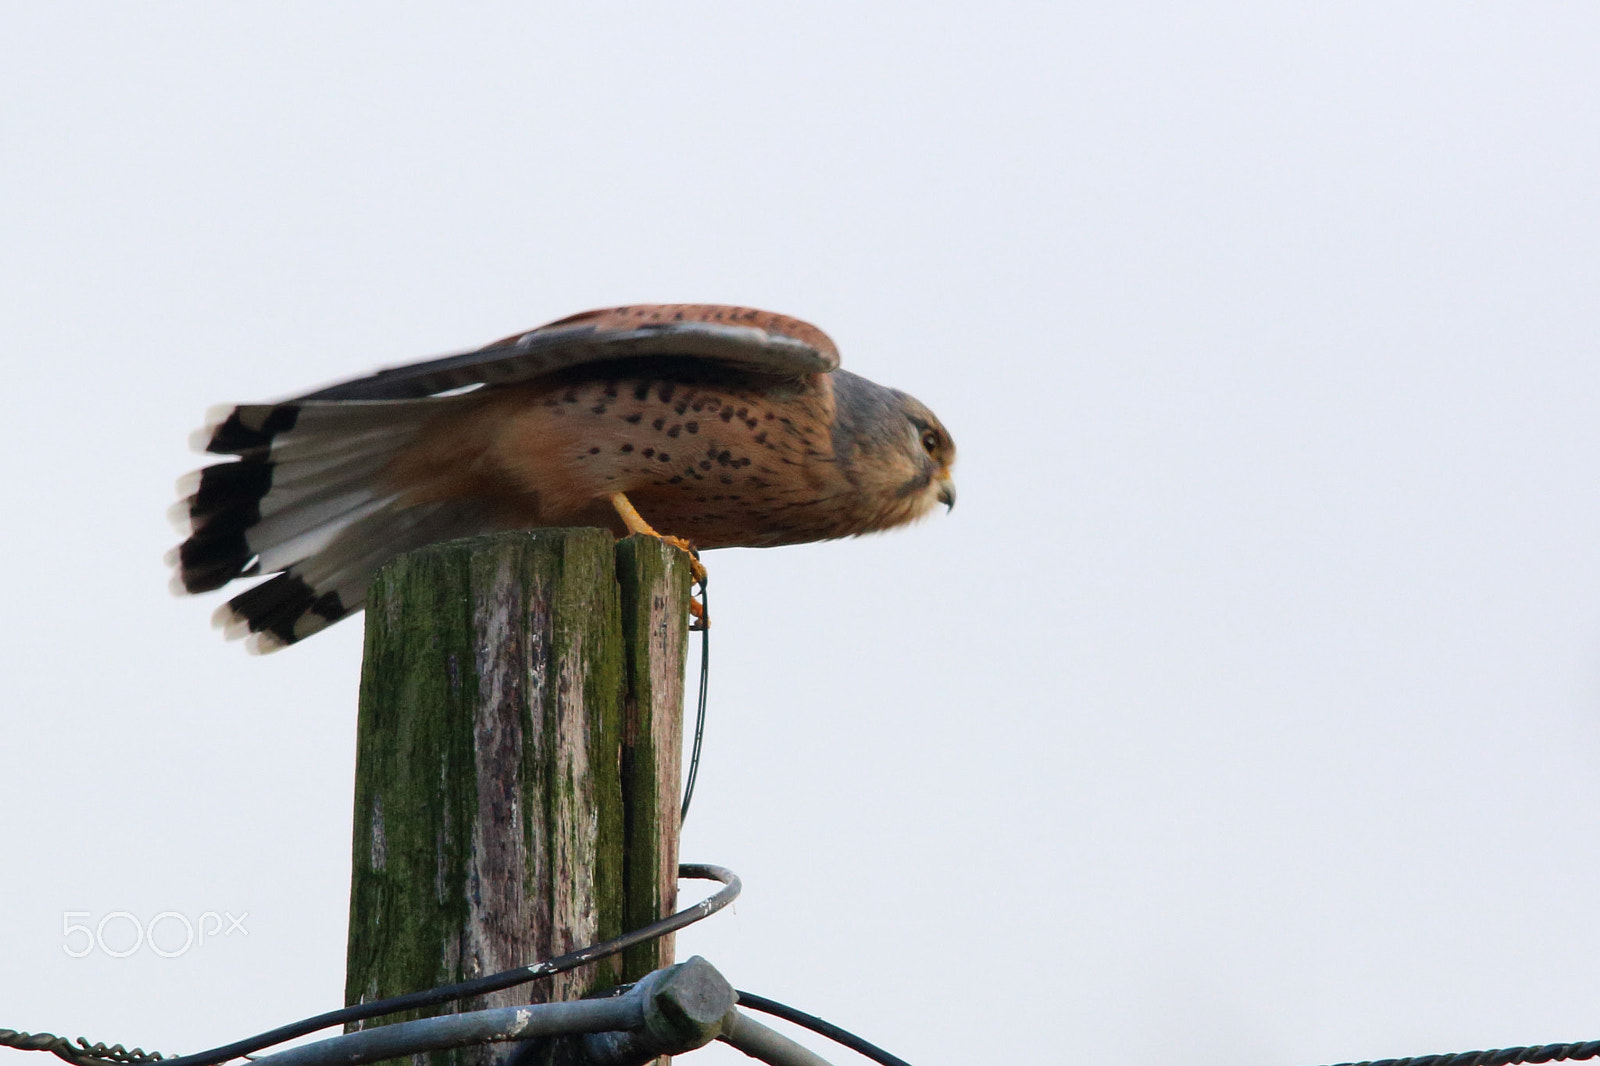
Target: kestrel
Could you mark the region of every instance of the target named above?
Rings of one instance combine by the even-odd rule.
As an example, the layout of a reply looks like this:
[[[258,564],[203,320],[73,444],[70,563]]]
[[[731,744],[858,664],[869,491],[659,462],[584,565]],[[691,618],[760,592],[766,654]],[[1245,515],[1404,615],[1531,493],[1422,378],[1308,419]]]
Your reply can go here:
[[[774,546],[860,535],[908,523],[953,500],[954,441],[936,417],[914,398],[842,370],[834,343],[818,328],[781,314],[717,305],[644,305],[585,312],[460,355],[380,371],[277,403],[221,407],[195,439],[197,449],[238,458],[206,467],[181,481],[175,515],[188,537],[172,554],[176,591],[212,591],[239,577],[278,573],[223,604],[215,619],[231,637],[249,636],[252,650],[268,651],[303,639],[361,608],[371,577],[390,557],[427,544],[490,531],[558,526],[603,526],[620,535],[640,531],[699,548]]]

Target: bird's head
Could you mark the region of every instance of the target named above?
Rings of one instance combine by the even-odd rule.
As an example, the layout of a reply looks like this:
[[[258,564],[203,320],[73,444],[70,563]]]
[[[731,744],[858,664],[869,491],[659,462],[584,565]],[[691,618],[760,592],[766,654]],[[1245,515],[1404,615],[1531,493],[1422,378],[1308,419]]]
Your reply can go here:
[[[926,512],[937,502],[953,510],[956,494],[951,471],[956,457],[955,445],[949,433],[932,412],[914,398],[901,394],[902,408],[916,446],[909,449],[913,473],[902,486],[908,493],[918,495],[921,501],[919,515]]]
[[[951,472],[957,453],[953,439],[934,413],[913,397],[843,371],[835,371],[836,420],[834,441],[836,454],[845,456],[854,481],[860,486],[867,505],[864,532],[890,528],[923,517],[939,504],[953,509],[956,493]]]

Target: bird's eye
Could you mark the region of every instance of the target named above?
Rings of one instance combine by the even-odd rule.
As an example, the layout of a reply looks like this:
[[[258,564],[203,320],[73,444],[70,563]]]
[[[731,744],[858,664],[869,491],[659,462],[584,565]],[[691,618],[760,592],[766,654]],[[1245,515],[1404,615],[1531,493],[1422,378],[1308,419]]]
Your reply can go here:
[[[924,430],[920,438],[921,444],[925,451],[931,456],[936,457],[939,446],[939,439],[936,433],[931,430]]]

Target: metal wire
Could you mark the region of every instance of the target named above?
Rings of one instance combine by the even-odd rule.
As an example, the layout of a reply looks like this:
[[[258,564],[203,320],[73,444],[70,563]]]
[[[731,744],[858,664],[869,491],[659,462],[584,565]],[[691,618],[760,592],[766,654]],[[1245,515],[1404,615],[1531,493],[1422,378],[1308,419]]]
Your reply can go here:
[[[738,990],[739,1005],[778,1017],[813,1031],[885,1066],[911,1066],[907,1062],[852,1033],[824,1020],[789,1006],[742,990]]]
[[[565,972],[619,953],[630,947],[673,933],[728,906],[742,891],[742,882],[730,869],[708,864],[682,864],[677,872],[681,879],[718,880],[724,887],[703,901],[619,937],[540,962],[462,982],[327,1012],[204,1052],[171,1058],[137,1049],[129,1053],[119,1045],[90,1044],[81,1037],[75,1043],[51,1034],[29,1034],[0,1029],[0,1045],[29,1050],[46,1050],[77,1066],[115,1066],[160,1061],[166,1066],[214,1066],[279,1043],[329,1027],[484,994]]]
[[[83,1037],[72,1040],[47,1033],[32,1034],[25,1032],[0,1028],[0,1046],[23,1050],[49,1051],[67,1062],[89,1066],[108,1063],[129,1064],[152,1062],[165,1059],[160,1052],[148,1052],[136,1047],[130,1051],[120,1044],[108,1046],[103,1043],[90,1043]]]
[[[1492,1050],[1418,1056],[1365,1061],[1360,1063],[1342,1063],[1337,1066],[1510,1066],[1514,1064],[1585,1060],[1600,1056],[1600,1041],[1526,1046]]]
[[[709,614],[707,580],[703,579],[699,584],[704,624],[701,629],[701,654],[695,727],[691,758],[680,810],[680,825],[686,818],[694,792],[701,757],[708,699],[709,655]]]

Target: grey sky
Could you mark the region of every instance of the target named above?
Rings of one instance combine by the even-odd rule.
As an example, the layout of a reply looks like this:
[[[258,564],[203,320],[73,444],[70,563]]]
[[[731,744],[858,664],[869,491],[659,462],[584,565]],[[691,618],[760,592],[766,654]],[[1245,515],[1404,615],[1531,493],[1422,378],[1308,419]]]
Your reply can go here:
[[[739,984],[853,1027],[917,1064],[1056,1060],[1280,1066],[1600,1036],[1596,755],[1600,755],[1600,11],[1583,4],[878,5],[60,5],[8,5],[0,38],[0,336],[4,337],[7,602],[0,1025],[193,1051],[341,1003],[359,621],[269,658],[249,658],[206,626],[216,599],[172,600],[159,558],[175,539],[162,517],[208,404],[279,396],[383,364],[454,351],[585,308],[635,301],[738,301],[802,316],[831,332],[851,369],[919,396],[959,443],[960,508],[911,531],[849,543],[709,555],[717,626],[708,753],[683,855],[739,870],[748,888],[737,909],[680,938]],[[249,912],[246,928],[173,958],[65,955],[62,913]],[[715,1049],[695,1063],[747,1061]]]

